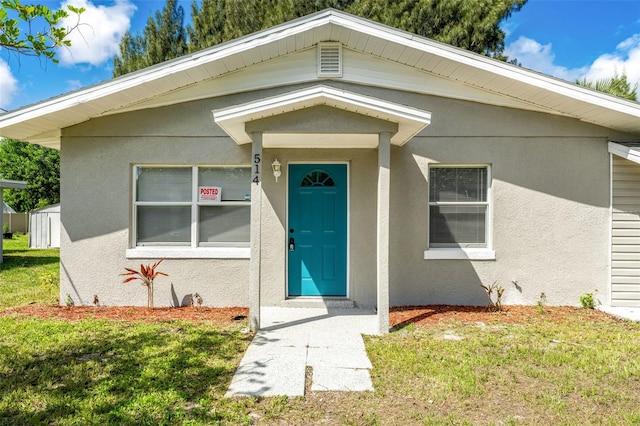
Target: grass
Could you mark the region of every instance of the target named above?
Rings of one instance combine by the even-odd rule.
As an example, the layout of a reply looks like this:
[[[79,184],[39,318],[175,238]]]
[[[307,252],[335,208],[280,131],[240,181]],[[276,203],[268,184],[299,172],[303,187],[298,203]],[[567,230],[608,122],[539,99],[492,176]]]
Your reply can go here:
[[[557,321],[544,313],[554,308],[548,307],[541,313],[532,308],[530,319],[509,325],[500,321],[500,314],[487,324],[447,321],[427,327],[408,325],[388,335],[364,338],[373,367],[374,393],[309,392],[304,398],[224,398],[225,391],[251,337],[239,331],[245,324],[223,326],[211,323],[110,321],[92,319],[72,322],[19,316],[0,317],[0,424],[112,425],[307,424],[376,425],[505,424],[509,425],[640,424],[640,325],[616,321],[590,310],[575,309],[569,320]],[[8,254],[0,271],[0,306],[7,307],[33,300],[48,303],[56,299],[57,286],[36,278],[57,270],[57,251],[35,251],[5,245]]]
[[[50,304],[57,303],[59,288],[59,249],[29,250],[27,235],[20,235],[14,234],[13,239],[3,239],[3,251],[4,257],[3,262],[0,266],[0,309],[15,306],[25,305],[36,302]]]
[[[0,425],[44,424],[72,425],[125,424],[148,425],[205,424],[222,421],[234,424],[247,423],[247,417],[241,406],[222,397],[249,340],[237,329],[219,329],[210,324],[192,324],[173,322],[155,324],[141,323],[132,324],[106,321],[87,320],[74,323],[55,320],[0,318],[0,356]]]

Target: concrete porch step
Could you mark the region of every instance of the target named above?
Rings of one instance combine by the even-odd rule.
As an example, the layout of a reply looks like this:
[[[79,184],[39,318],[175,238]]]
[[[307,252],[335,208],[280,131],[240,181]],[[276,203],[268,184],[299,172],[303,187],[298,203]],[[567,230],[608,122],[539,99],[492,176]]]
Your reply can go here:
[[[294,297],[282,301],[280,305],[282,307],[297,308],[317,308],[340,309],[356,308],[354,301],[346,298],[331,298],[309,297]]]

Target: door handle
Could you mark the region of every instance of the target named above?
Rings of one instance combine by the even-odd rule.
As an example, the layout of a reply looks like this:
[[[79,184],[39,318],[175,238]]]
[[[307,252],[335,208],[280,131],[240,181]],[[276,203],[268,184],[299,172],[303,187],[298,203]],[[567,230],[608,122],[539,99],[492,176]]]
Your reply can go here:
[[[293,237],[289,238],[289,251],[295,251],[295,241]]]

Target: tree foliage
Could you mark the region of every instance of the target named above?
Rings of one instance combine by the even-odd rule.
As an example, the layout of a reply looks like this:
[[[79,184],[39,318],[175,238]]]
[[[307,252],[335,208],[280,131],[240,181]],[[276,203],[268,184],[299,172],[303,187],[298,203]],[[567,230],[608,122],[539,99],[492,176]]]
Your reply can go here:
[[[181,34],[186,36],[186,50],[182,38],[175,38],[175,48],[171,53],[176,56],[147,54],[148,47],[166,34],[178,34],[178,16],[169,21],[160,20],[157,13],[155,21],[150,20],[142,35],[126,35],[120,46],[120,55],[114,59],[114,76],[152,65],[188,52],[193,52],[261,30],[329,7],[340,10],[475,52],[507,60],[503,55],[505,33],[499,26],[501,22],[523,7],[527,0],[305,0],[192,0],[191,13],[193,23]],[[176,9],[175,0],[168,0],[164,11]],[[160,24],[161,31],[151,31]]]
[[[577,84],[603,92],[611,94],[619,97],[634,101],[638,101],[638,82],[633,86],[629,83],[625,72],[619,74],[616,72],[613,77],[609,78],[601,79],[594,81],[589,81],[585,78],[576,81]]]
[[[10,189],[4,190],[4,201],[19,212],[25,212],[59,202],[60,198],[60,185],[59,181],[60,159],[59,151],[53,149],[30,144],[12,139],[1,139],[0,144],[0,170],[4,179],[27,181],[27,189]]]
[[[399,0],[361,0],[352,3],[346,11],[394,27],[474,52],[507,60],[503,55],[505,32],[498,26],[502,21],[521,9],[528,0]]]
[[[168,0],[162,11],[158,11],[155,15],[149,18],[142,34],[133,35],[128,31],[120,42],[120,54],[114,58],[114,77],[121,75],[178,57],[187,53],[187,34],[184,25],[184,9],[179,5],[177,0]]]
[[[86,9],[68,5],[66,10],[61,9],[54,11],[43,5],[24,5],[18,0],[0,0],[0,47],[19,54],[30,56],[43,56],[57,63],[58,61],[55,56],[55,48],[62,46],[70,46],[71,42],[67,38],[68,34],[79,26],[79,17]],[[78,20],[75,26],[68,28],[61,26],[61,21],[65,18],[69,17],[69,13],[77,15]],[[27,30],[23,31],[19,26],[26,23]],[[35,30],[34,27],[42,27],[42,30]]]

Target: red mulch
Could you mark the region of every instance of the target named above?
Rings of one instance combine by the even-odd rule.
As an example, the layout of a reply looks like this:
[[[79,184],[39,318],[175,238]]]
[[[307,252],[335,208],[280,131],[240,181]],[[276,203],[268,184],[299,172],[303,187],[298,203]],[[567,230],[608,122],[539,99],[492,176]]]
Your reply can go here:
[[[243,307],[213,308],[201,307],[159,308],[133,307],[73,306],[69,307],[53,305],[32,304],[0,311],[0,316],[21,315],[40,318],[54,318],[75,321],[90,318],[129,321],[140,321],[155,322],[176,320],[195,321],[205,321],[228,324],[243,320],[248,316],[248,309]],[[541,314],[536,306],[507,306],[500,312],[490,312],[484,307],[435,305],[433,306],[413,306],[393,307],[390,311],[390,326],[413,324],[426,326],[453,320],[461,322],[480,322],[523,323],[543,319],[557,322],[578,316],[585,320],[601,320],[609,316],[599,311],[570,307],[545,307]]]
[[[34,304],[0,311],[0,316],[7,316],[16,314],[40,318],[53,318],[74,321],[86,319],[105,319],[127,321],[137,321],[156,322],[176,320],[195,321],[209,321],[219,323],[230,323],[244,319],[248,316],[248,308],[240,307],[219,308],[195,307],[170,307],[156,308],[136,307],[72,306],[65,306]]]
[[[489,323],[493,322],[508,323],[526,323],[542,319],[557,322],[564,321],[571,318],[575,319],[577,314],[581,319],[590,320],[604,319],[610,316],[600,311],[566,306],[544,307],[542,312],[535,306],[527,306],[515,305],[503,306],[503,310],[498,312],[490,311],[486,307],[468,306],[436,305],[432,306],[406,306],[390,308],[390,326],[409,324],[424,325],[436,324],[445,321],[455,320],[461,322],[478,322]]]

